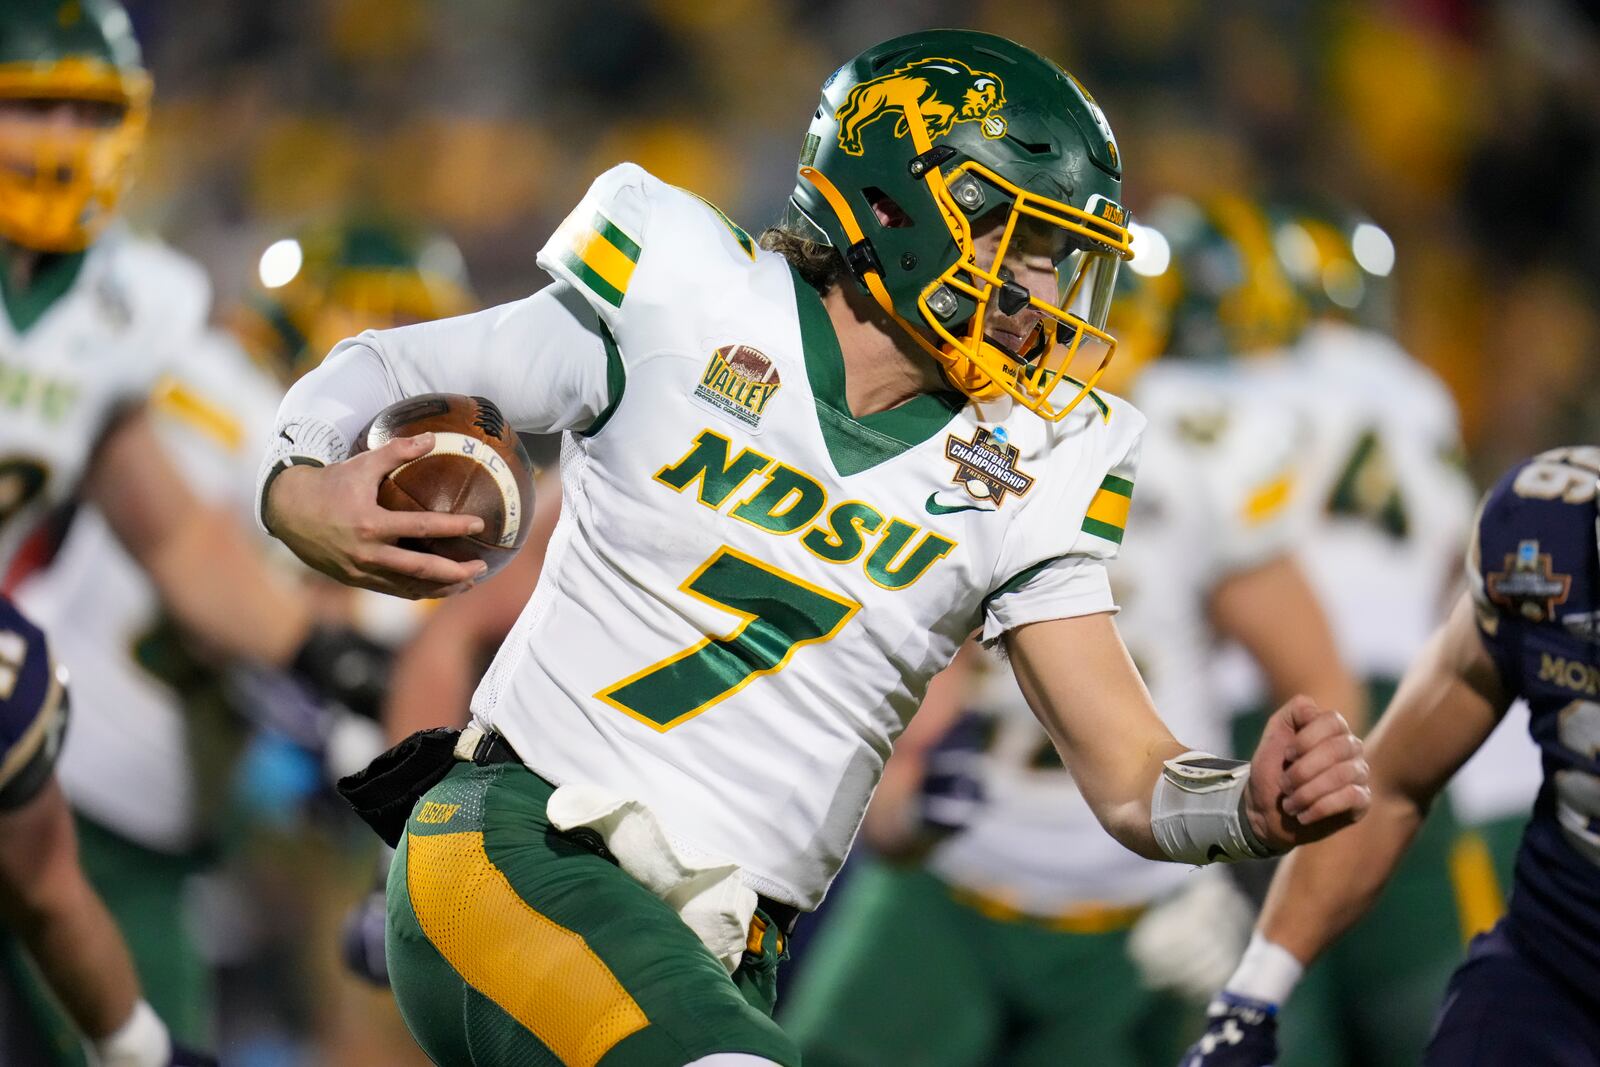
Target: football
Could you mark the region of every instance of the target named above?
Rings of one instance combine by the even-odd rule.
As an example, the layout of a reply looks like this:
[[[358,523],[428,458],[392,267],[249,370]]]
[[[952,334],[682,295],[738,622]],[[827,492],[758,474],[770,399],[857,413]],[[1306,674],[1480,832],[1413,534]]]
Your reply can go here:
[[[433,433],[435,444],[428,454],[404,464],[387,474],[379,486],[378,501],[384,508],[478,515],[484,522],[484,530],[476,536],[441,539],[403,539],[399,546],[462,561],[483,560],[491,577],[515,556],[526,540],[533,501],[531,461],[517,433],[508,426],[497,406],[486,398],[451,394],[426,394],[400,401],[380,411],[358,436],[352,455],[377,448],[394,438]]]

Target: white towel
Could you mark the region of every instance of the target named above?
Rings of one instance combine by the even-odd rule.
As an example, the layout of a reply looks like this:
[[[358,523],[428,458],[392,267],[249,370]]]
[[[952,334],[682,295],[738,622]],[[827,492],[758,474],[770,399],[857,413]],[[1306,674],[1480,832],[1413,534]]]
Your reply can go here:
[[[684,850],[674,845],[652,811],[642,803],[591,785],[569,784],[556,788],[546,804],[550,824],[565,832],[582,826],[599,834],[624,871],[672,907],[731,975],[738,967],[747,944],[748,933],[757,904],[757,894],[743,883],[738,864],[706,861],[705,856],[687,857]]]

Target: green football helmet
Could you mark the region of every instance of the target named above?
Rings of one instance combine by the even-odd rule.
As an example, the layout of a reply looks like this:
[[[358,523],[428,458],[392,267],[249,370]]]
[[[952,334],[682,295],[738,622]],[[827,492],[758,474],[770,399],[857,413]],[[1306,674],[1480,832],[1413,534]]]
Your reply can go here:
[[[1229,195],[1198,202],[1176,197],[1160,200],[1142,220],[1162,236],[1170,252],[1166,269],[1140,282],[1166,306],[1167,354],[1190,358],[1220,360],[1276,351],[1294,342],[1304,329],[1308,315],[1306,304],[1275,252],[1272,222],[1260,204],[1243,196]]]
[[[384,329],[466,313],[476,305],[459,248],[446,236],[386,219],[367,217],[307,228],[300,233],[274,242],[263,252],[259,266],[260,287],[235,316],[234,331],[252,354],[279,376],[291,382],[317,365],[338,341],[367,329]]]
[[[977,401],[1009,396],[1049,420],[1059,420],[1089,394],[1115,352],[1115,340],[1104,330],[1120,262],[1129,256],[1128,214],[1119,202],[1122,161],[1102,111],[1080,83],[1056,64],[1002,37],[965,30],[930,30],[899,37],[863,52],[829,77],[802,149],[796,185],[781,227],[838,250],[859,285],[942,366],[951,382]],[[1047,242],[1058,283],[1053,293],[1032,294],[1003,268],[1006,252],[1025,238]],[[1040,311],[1040,324],[1016,353],[985,339],[985,321],[992,307],[1009,316],[1030,305]],[[992,263],[978,263],[974,247],[974,221],[1003,208],[1003,230]],[[1069,401],[1052,399],[1063,382],[1071,383]]]
[[[49,252],[75,252],[90,245],[113,216],[126,186],[148,122],[151,87],[127,13],[115,0],[3,0],[0,4],[0,104],[0,191],[0,235],[24,247]],[[63,100],[104,109],[104,122],[59,123],[30,118],[18,109],[44,109]]]

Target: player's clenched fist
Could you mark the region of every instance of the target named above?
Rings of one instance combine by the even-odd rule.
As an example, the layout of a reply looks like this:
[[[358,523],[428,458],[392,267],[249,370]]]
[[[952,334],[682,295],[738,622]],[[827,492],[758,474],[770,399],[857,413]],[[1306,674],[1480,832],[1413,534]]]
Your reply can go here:
[[[1270,718],[1252,761],[1244,808],[1250,827],[1260,841],[1276,852],[1323,838],[1363,817],[1370,805],[1369,771],[1360,742],[1339,712],[1322,708],[1305,696],[1291,699]]]
[[[262,511],[269,529],[310,566],[342,582],[410,598],[445,596],[466,589],[488,569],[481,561],[461,562],[398,546],[402,539],[444,539],[478,534],[485,525],[479,516],[419,511],[395,511],[382,508],[377,501],[379,483],[393,470],[430,452],[434,443],[432,433],[395,439],[379,448],[322,468],[305,465],[290,466],[270,483]]]

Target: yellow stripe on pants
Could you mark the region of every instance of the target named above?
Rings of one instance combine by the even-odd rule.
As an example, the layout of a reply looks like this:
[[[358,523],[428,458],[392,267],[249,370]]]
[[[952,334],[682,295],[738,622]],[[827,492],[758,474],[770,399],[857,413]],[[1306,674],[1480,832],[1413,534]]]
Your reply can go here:
[[[424,935],[463,979],[535,1035],[566,1065],[592,1067],[617,1043],[650,1024],[644,1012],[581,935],[554,922],[531,907],[487,856],[480,831],[407,836],[407,882],[412,906]]]
[[[1494,867],[1492,855],[1482,835],[1469,831],[1463,833],[1451,847],[1448,863],[1451,880],[1455,893],[1462,940],[1467,943],[1476,935],[1490,930],[1505,912],[1505,902]]]

